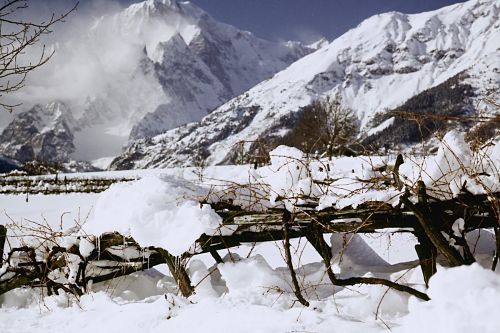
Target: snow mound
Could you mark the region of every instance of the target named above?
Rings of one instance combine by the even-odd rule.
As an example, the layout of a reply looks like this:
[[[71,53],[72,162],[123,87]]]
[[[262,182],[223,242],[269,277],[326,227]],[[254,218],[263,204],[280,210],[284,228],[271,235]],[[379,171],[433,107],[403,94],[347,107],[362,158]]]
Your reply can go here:
[[[270,199],[271,203],[275,203],[278,198],[290,198],[296,203],[300,194],[310,196],[313,191],[313,186],[311,176],[306,164],[303,160],[305,154],[298,149],[292,147],[280,146],[270,152],[271,167],[264,169],[264,176],[268,182],[271,188]],[[285,203],[290,203],[289,200],[285,200]]]
[[[239,295],[244,294],[252,294],[256,291],[263,292],[271,290],[277,287],[284,289],[285,287],[284,282],[280,277],[269,265],[261,255],[256,255],[247,259],[242,259],[236,262],[230,262],[218,265],[218,268],[222,277],[225,281],[230,293]]]
[[[440,146],[437,155],[430,161],[429,166],[423,176],[423,179],[427,186],[432,186],[438,188],[447,187],[455,194],[459,192],[464,181],[464,170],[470,167],[472,160],[472,153],[468,145],[465,141],[463,133],[456,131],[451,131],[444,136]]]
[[[173,255],[180,255],[189,249],[200,235],[206,233],[211,234],[220,227],[222,220],[208,205],[201,205],[195,198],[207,194],[205,189],[173,177],[147,177],[133,183],[115,184],[101,195],[96,204],[93,216],[84,228],[87,233],[95,235],[100,235],[107,232],[118,232],[126,236],[132,236],[141,246],[156,246],[166,249]]]
[[[440,271],[431,278],[428,291],[431,301],[424,303],[413,299],[409,305],[410,313],[403,321],[403,326],[396,332],[453,332],[457,333],[480,332],[500,332],[500,322],[497,316],[500,305],[500,277],[488,269],[482,268],[478,263],[470,266],[463,266]]]
[[[420,167],[418,167],[410,162],[402,165],[400,171],[403,177],[414,182],[421,178],[434,196],[442,197],[444,199],[449,199],[457,195],[464,189],[475,194],[491,192],[495,192],[500,190],[498,179],[498,165],[500,165],[500,141],[491,146],[473,153],[465,140],[465,133],[453,130],[446,134],[440,142],[438,151],[436,155],[426,158]]]

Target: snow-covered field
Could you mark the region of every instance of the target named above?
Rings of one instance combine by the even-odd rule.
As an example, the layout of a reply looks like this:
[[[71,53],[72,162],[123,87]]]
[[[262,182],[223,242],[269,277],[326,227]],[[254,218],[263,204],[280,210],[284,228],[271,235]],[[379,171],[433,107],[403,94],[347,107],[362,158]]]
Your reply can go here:
[[[426,302],[383,286],[333,287],[329,281],[320,259],[303,238],[292,243],[297,274],[303,293],[311,304],[307,308],[296,301],[280,242],[269,242],[255,246],[243,245],[236,249],[219,251],[225,262],[217,265],[209,255],[194,256],[187,266],[196,293],[187,299],[177,295],[175,283],[163,266],[93,285],[90,291],[78,300],[63,292],[55,296],[43,295],[41,289],[19,288],[0,296],[0,332],[198,332],[378,332],[391,330],[397,332],[500,332],[500,321],[496,315],[500,304],[500,276],[489,269],[495,244],[492,233],[484,231],[475,245],[480,263],[454,268],[439,266],[426,291],[413,248],[415,241],[410,233],[379,233],[369,236],[350,235],[348,246],[342,247],[342,235],[324,236],[332,244],[333,269],[338,276],[375,276],[406,284],[427,293],[432,300]],[[107,174],[119,177],[139,177],[138,181],[111,185],[110,189],[100,194],[33,195],[28,198],[20,195],[4,195],[0,197],[0,224],[9,225],[9,247],[32,241],[30,236],[12,226],[46,225],[62,233],[55,239],[68,246],[79,241],[68,231],[78,225],[82,228],[75,233],[96,235],[108,231],[117,231],[133,237],[143,246],[161,246],[176,255],[193,250],[189,247],[202,233],[221,232],[220,219],[209,206],[197,203],[200,198],[230,198],[237,204],[256,209],[282,205],[291,211],[303,202],[303,195],[318,199],[320,207],[333,206],[340,208],[372,200],[379,200],[395,205],[402,192],[385,187],[367,186],[364,180],[382,177],[372,168],[383,163],[392,163],[394,158],[339,158],[328,161],[310,161],[298,150],[282,146],[271,152],[271,165],[256,169],[246,166],[154,170]],[[465,180],[470,192],[498,191],[498,164],[500,144],[487,149],[488,158],[478,159],[465,145],[461,134],[452,132],[445,136],[437,155],[425,159],[409,160],[400,167],[401,180],[408,186],[422,179],[430,190],[444,198],[455,195]]]

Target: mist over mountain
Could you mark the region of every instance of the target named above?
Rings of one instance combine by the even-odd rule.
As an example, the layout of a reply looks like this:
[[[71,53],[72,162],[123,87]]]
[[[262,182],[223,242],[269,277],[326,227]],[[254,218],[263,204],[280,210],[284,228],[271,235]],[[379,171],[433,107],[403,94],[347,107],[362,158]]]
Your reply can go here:
[[[62,103],[75,120],[74,125],[67,128],[67,138],[75,148],[62,154],[69,158],[89,160],[119,154],[129,138],[150,137],[186,123],[199,120],[221,104],[281,70],[304,55],[310,53],[312,49],[297,42],[279,43],[262,40],[249,33],[216,21],[208,14],[191,3],[161,0],[147,0],[124,9],[78,25],[78,30],[64,33],[65,39],[50,46],[56,52],[50,63],[35,73],[24,89],[10,97],[27,105],[40,104],[27,112],[33,113],[47,108],[43,105],[57,101]],[[24,146],[24,139],[13,137],[7,141],[3,141],[1,150],[12,157],[17,154],[15,147]],[[22,119],[27,116],[21,114],[9,125],[11,129],[25,126]],[[58,161],[60,156],[49,157],[44,155],[44,159]]]

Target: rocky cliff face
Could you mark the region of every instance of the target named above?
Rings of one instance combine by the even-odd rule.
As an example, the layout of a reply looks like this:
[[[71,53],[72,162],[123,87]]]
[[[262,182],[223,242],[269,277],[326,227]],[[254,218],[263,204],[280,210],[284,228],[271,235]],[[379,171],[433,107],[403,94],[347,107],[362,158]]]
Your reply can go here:
[[[73,140],[74,138],[72,132],[75,130],[76,122],[67,106],[60,102],[54,102],[44,106],[40,105],[36,105],[31,109],[18,115],[3,131],[0,136],[0,151],[5,155],[22,163],[33,160],[38,160],[56,162],[64,162],[68,160],[70,155],[75,149]]]

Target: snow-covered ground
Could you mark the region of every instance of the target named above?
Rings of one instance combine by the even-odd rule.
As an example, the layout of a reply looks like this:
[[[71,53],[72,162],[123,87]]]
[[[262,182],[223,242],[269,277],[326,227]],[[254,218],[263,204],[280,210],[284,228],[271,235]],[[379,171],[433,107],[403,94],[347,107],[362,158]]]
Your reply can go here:
[[[133,292],[123,293],[119,296],[110,296],[105,290],[83,296],[78,304],[69,305],[66,296],[44,297],[42,304],[36,301],[17,309],[5,303],[0,311],[0,328],[2,332],[177,332],[218,332],[222,331],[233,332],[386,332],[390,329],[396,332],[498,332],[500,325],[496,313],[499,304],[500,292],[499,276],[475,264],[469,267],[463,267],[439,271],[432,280],[428,292],[432,300],[425,303],[391,292],[385,294],[386,290],[380,287],[358,288],[340,291],[319,301],[313,301],[308,309],[297,305],[289,295],[263,288],[258,292],[253,289],[262,283],[273,284],[270,268],[254,259],[248,259],[241,263],[224,265],[229,272],[224,272],[224,278],[230,287],[229,292],[220,297],[199,293],[188,300],[169,294],[163,296],[168,281],[157,276],[147,276],[136,274],[119,282],[123,285],[154,291],[158,294],[132,301],[125,298]],[[14,297],[25,298],[33,292],[19,289]],[[379,312],[376,318],[377,307]]]
[[[62,292],[56,296],[44,296],[40,289],[20,288],[0,296],[0,332],[165,332],[221,332],[378,332],[390,330],[398,332],[499,332],[500,325],[496,312],[500,304],[500,275],[490,270],[494,244],[493,235],[485,230],[476,245],[479,263],[466,267],[446,268],[439,266],[426,291],[420,269],[415,267],[414,237],[406,233],[386,234],[382,233],[369,236],[346,235],[351,241],[343,248],[343,235],[324,236],[332,245],[333,269],[338,276],[376,276],[409,285],[428,294],[432,300],[425,302],[382,286],[332,287],[320,259],[303,238],[292,243],[297,274],[304,295],[311,303],[305,308],[297,302],[292,290],[290,277],[284,260],[282,242],[270,242],[255,246],[247,245],[220,253],[226,261],[220,265],[207,255],[194,256],[187,266],[196,293],[187,299],[176,295],[176,285],[163,266],[91,286],[93,290],[78,300]],[[138,181],[111,185],[110,189],[100,194],[33,195],[29,197],[6,195],[0,197],[0,224],[9,225],[9,246],[32,240],[13,225],[45,224],[62,233],[55,238],[67,245],[77,241],[68,230],[78,224],[85,233],[96,235],[110,230],[133,236],[142,246],[162,246],[177,255],[190,249],[191,244],[203,233],[209,234],[220,227],[221,220],[209,206],[197,204],[199,199],[231,198],[235,204],[261,209],[282,205],[292,211],[303,202],[303,195],[318,199],[321,207],[357,205],[368,200],[380,200],[394,205],[403,192],[384,187],[366,187],[365,180],[381,177],[372,167],[395,160],[388,157],[337,158],[332,160],[310,160],[296,149],[280,146],[271,153],[271,165],[256,169],[246,166],[235,166],[119,172],[106,175],[138,177]],[[444,198],[456,195],[466,180],[470,192],[498,191],[498,167],[500,143],[486,149],[480,159],[465,146],[462,133],[452,132],[445,136],[436,156],[407,160],[400,168],[401,179],[407,187],[422,179],[430,190]],[[232,233],[231,228],[217,232]]]

